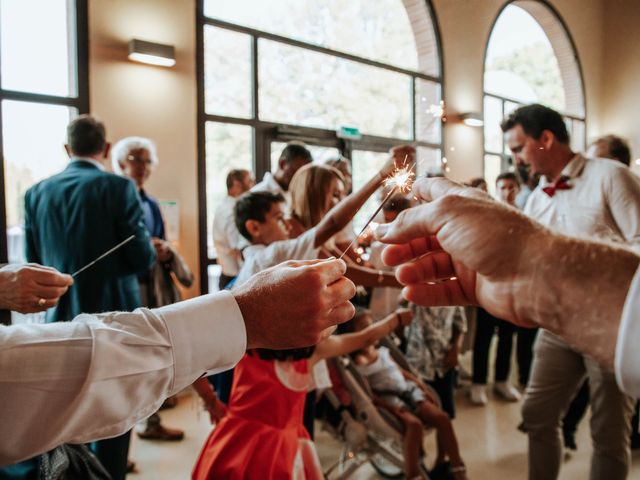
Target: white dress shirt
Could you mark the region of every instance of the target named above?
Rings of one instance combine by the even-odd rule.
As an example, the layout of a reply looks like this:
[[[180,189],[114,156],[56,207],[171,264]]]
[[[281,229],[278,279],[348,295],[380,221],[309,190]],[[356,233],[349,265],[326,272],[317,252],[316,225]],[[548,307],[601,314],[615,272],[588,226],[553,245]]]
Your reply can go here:
[[[615,370],[617,381],[621,389],[632,397],[640,399],[640,267],[636,273],[629,290],[623,311],[618,334],[615,357]]]
[[[235,224],[234,207],[238,199],[227,195],[215,210],[213,224],[213,237],[217,256],[217,260],[221,267],[224,274],[232,277],[237,275],[241,266],[241,263],[234,253],[233,250],[241,250],[248,245],[248,241],[241,235]]]
[[[593,159],[577,154],[562,171],[562,175],[569,176],[568,184],[572,187],[567,190],[557,190],[552,198],[541,189],[551,184],[544,176],[529,198],[523,212],[542,223],[566,235],[590,239],[596,238],[626,244],[636,249],[640,249],[640,180],[629,169],[619,162],[606,159]]]
[[[279,194],[283,196],[285,200],[286,210],[287,214],[290,211],[291,199],[289,192],[283,190],[279,183],[278,183],[270,172],[266,172],[264,175],[263,180],[252,187],[251,192],[263,191],[267,191],[274,194]]]
[[[0,465],[10,464],[46,451],[62,443],[81,443],[119,435],[127,431],[138,421],[157,411],[165,398],[178,392],[206,373],[213,373],[231,368],[241,359],[246,349],[246,331],[240,310],[232,294],[228,292],[218,292],[153,310],[139,309],[130,313],[118,312],[95,315],[81,314],[74,321],[48,324],[25,324],[0,328]]]
[[[260,244],[251,245],[243,251],[244,259],[244,263],[237,277],[235,285],[240,285],[254,274],[288,260],[310,260],[318,258],[320,249],[315,247],[316,229],[315,226],[298,237],[294,239],[283,240],[274,242],[268,246]]]

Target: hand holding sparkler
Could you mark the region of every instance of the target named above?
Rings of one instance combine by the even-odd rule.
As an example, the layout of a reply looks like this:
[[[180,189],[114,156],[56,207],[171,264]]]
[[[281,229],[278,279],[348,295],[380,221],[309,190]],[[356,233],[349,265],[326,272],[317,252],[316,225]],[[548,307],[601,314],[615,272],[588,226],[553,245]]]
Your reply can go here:
[[[401,145],[392,148],[389,152],[390,157],[380,170],[379,174],[383,181],[392,175],[398,170],[414,163],[416,158],[416,148],[410,145]]]

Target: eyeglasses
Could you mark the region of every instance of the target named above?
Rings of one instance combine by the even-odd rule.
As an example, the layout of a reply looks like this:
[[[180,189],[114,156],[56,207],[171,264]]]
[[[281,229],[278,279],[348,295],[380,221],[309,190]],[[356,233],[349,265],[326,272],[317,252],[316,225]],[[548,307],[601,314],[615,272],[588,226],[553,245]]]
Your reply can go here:
[[[135,163],[140,164],[144,164],[148,166],[152,164],[153,163],[151,159],[149,158],[144,158],[132,155],[127,155],[126,160]]]

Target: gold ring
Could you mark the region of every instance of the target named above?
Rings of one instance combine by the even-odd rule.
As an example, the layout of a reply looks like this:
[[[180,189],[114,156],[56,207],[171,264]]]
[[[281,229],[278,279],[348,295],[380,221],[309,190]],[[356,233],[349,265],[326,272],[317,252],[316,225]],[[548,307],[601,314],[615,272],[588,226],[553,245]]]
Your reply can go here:
[[[45,305],[46,301],[47,300],[43,298],[39,298],[37,302],[37,304],[39,307],[43,307]]]

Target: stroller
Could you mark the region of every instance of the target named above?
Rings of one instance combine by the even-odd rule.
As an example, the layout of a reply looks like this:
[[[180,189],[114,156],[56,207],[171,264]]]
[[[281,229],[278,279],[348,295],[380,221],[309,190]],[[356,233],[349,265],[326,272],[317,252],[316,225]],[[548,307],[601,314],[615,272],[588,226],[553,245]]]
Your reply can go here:
[[[324,392],[320,401],[322,426],[343,443],[341,454],[337,461],[325,471],[325,477],[329,479],[334,478],[347,479],[364,464],[368,462],[382,478],[402,478],[404,461],[402,448],[403,428],[401,422],[385,409],[376,407],[373,402],[373,393],[366,379],[358,371],[350,358],[345,356],[328,361],[332,381],[334,386]],[[380,343],[389,349],[394,360],[405,369],[412,371],[404,356],[392,338],[386,337]],[[428,470],[423,457],[421,469],[423,478],[429,479]],[[434,397],[439,398],[434,390]]]

